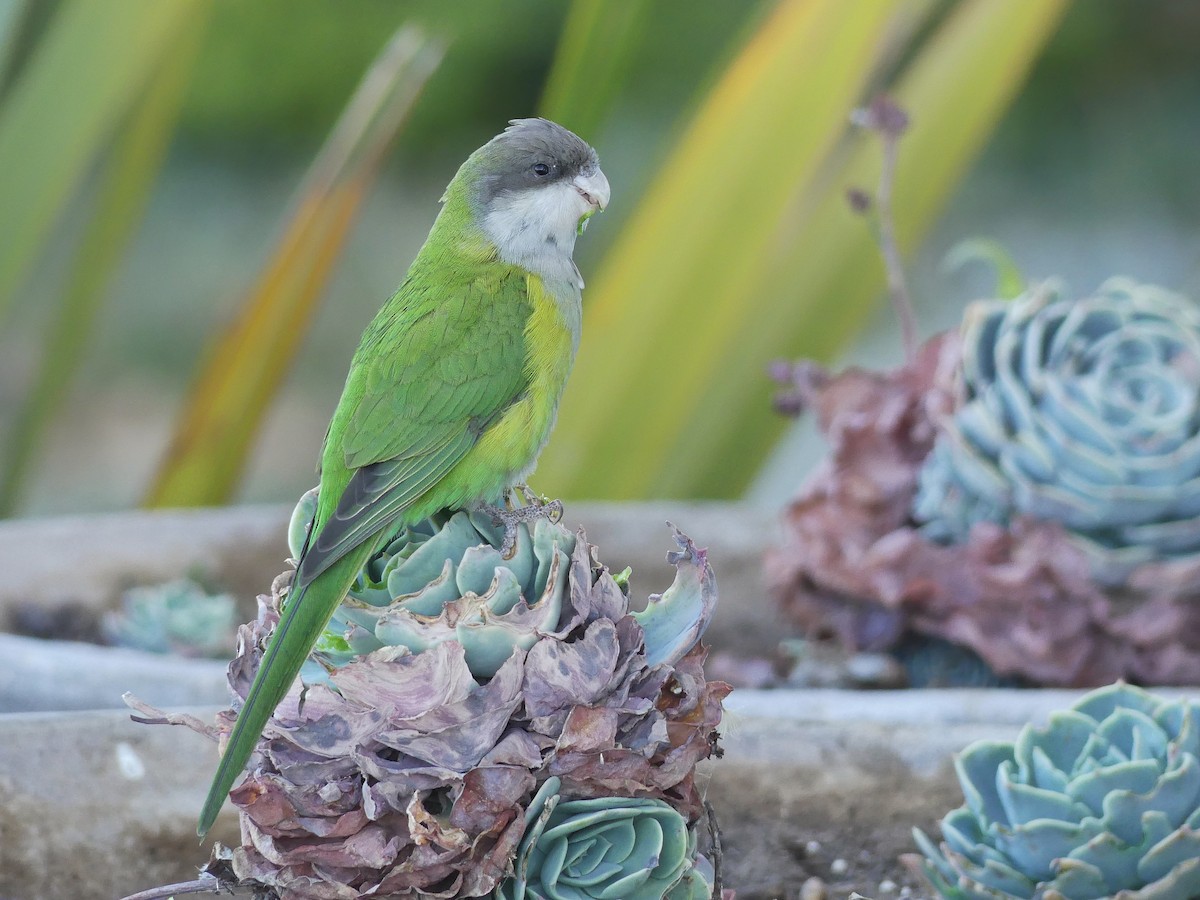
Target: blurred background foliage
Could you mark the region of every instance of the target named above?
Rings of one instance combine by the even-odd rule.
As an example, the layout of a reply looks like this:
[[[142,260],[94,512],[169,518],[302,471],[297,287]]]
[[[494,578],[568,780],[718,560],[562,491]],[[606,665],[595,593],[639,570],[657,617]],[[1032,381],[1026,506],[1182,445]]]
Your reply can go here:
[[[172,0],[0,0],[0,455],[9,512],[29,514],[121,508],[143,502],[290,501],[310,485],[322,435],[360,331],[401,277],[433,219],[439,194],[463,157],[511,118],[544,109],[597,145],[614,189],[613,207],[593,223],[577,255],[588,280],[585,349],[536,486],[567,497],[738,496],[781,502],[803,476],[804,429],[776,442],[784,424],[770,417],[764,359],[779,352],[896,360],[900,337],[880,294],[882,275],[864,224],[848,217],[839,199],[847,186],[874,179],[875,150],[845,128],[845,109],[888,85],[913,109],[915,130],[902,152],[897,204],[924,331],[946,326],[980,285],[938,273],[937,260],[964,234],[1000,237],[1031,275],[1060,273],[1085,290],[1115,271],[1185,289],[1196,285],[1200,182],[1193,175],[1200,120],[1190,112],[1200,89],[1200,6],[1181,0],[1090,0],[1069,7],[1050,0],[899,0],[850,4],[805,0],[751,2],[483,0],[469,4],[379,0]],[[365,73],[404,24],[445,45],[444,59],[406,77],[415,97],[377,177],[364,170],[360,202],[324,212],[340,222],[339,252],[308,292],[322,300],[267,378],[277,386],[241,413],[239,440],[215,441],[223,471],[150,492],[179,443],[206,377],[225,368],[216,349],[247,317],[313,184],[312,167]],[[652,259],[685,259],[658,276]],[[268,327],[241,347],[249,361]],[[702,294],[722,271],[737,279]],[[4,261],[26,246],[27,266]]]

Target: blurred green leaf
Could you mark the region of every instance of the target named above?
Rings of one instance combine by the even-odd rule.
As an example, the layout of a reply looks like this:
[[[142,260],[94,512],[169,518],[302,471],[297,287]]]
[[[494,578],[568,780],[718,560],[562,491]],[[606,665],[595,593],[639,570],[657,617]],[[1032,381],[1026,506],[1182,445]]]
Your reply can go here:
[[[149,506],[190,506],[224,503],[235,489],[264,414],[289,369],[310,324],[319,299],[383,157],[420,92],[442,58],[442,47],[414,30],[405,27],[390,41],[366,75],[301,186],[271,256],[244,300],[239,315],[212,345],[178,422],[168,451],[144,503]]]
[[[197,27],[176,33],[176,41],[149,78],[146,92],[118,131],[99,172],[97,194],[78,251],[72,259],[69,280],[54,317],[47,329],[38,374],[13,422],[0,481],[0,516],[10,514],[19,498],[19,493],[50,419],[60,405],[88,347],[107,286],[140,219],[165,156],[204,30]]]
[[[912,26],[898,20],[904,4],[783,1],[716,87],[589,288],[584,342],[537,479],[567,497],[734,496],[746,488],[785,422],[771,411],[765,367],[772,358],[790,354],[828,360],[861,325],[880,295],[885,276],[867,223],[847,209],[846,187],[875,183],[880,164],[878,143],[868,135],[850,134],[846,123],[851,108],[867,99],[862,91],[889,33]],[[895,79],[894,94],[914,122],[903,142],[894,200],[900,244],[914,247],[1015,92],[1066,6],[1065,0],[962,0],[907,61]]]
[[[630,64],[639,45],[650,4],[647,0],[623,0],[619,4],[601,0],[574,0],[568,13],[539,106],[539,113],[582,135],[594,134],[611,108],[629,73]]]
[[[0,102],[4,101],[5,96],[50,22],[61,5],[63,0],[0,0]]]
[[[75,0],[59,9],[0,106],[0,260],[0,315],[13,300],[22,279],[40,252],[53,224],[80,183],[89,165],[97,158],[163,58],[183,32],[195,29],[208,4],[202,0],[123,0],[113,3]]]
[[[991,267],[996,277],[995,296],[1004,299],[1014,299],[1024,292],[1026,285],[1025,278],[1005,246],[996,240],[985,238],[969,238],[954,245],[946,254],[942,262],[942,270],[949,273],[958,271],[971,263],[984,263]]]
[[[723,411],[719,429],[695,418],[678,433],[659,472],[664,489],[673,494],[686,487],[693,496],[731,496],[743,491],[787,422],[772,411],[764,366],[779,356],[830,361],[860,329],[882,298],[885,275],[877,246],[865,221],[851,211],[843,196],[846,186],[875,184],[881,165],[881,144],[874,135],[859,133],[821,198],[779,235],[774,258],[763,268],[763,280],[746,291],[751,304],[705,380],[696,385],[712,408]],[[917,247],[1014,97],[1068,5],[1067,0],[967,0],[958,4],[893,82],[890,94],[910,115],[912,124],[902,140],[893,199],[899,243],[907,253]],[[763,328],[761,322],[780,322],[780,328]],[[746,402],[761,395],[762,403]]]

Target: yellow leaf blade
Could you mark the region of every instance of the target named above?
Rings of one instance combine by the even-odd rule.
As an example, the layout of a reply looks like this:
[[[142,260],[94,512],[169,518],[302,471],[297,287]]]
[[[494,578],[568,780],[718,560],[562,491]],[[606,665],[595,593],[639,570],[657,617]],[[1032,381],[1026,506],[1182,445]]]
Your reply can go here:
[[[558,426],[539,468],[538,481],[564,496],[645,496],[639,469],[649,463],[654,470],[681,423],[670,411],[686,384],[705,367],[705,359],[691,353],[689,333],[696,322],[712,329],[737,316],[739,285],[751,277],[794,190],[814,177],[842,130],[846,116],[860,96],[896,11],[894,3],[844,3],[837,0],[784,0],[769,16],[718,82],[585,293],[586,318],[583,343],[560,410]],[[632,418],[637,447],[626,446]],[[780,115],[780,109],[803,109],[803,116]],[[654,384],[656,397],[647,396],[646,384]]]
[[[586,137],[593,134],[610,108],[625,79],[631,59],[640,39],[640,27],[650,10],[648,0],[624,0],[616,4],[602,0],[574,0],[569,10],[539,107],[540,114]]]
[[[658,466],[656,486],[666,496],[736,496],[746,487],[787,422],[770,408],[771,387],[763,373],[768,362],[781,356],[830,360],[855,334],[882,298],[885,279],[880,255],[865,221],[850,210],[843,197],[846,186],[875,184],[881,164],[879,143],[872,136],[860,134],[823,199],[779,243],[776,256],[746,293],[751,302],[706,379],[695,385],[696,394],[724,417],[718,425],[694,415]],[[908,251],[918,245],[1018,90],[1039,50],[1053,33],[1068,4],[1066,0],[970,0],[959,5],[894,84],[893,96],[910,113],[912,124],[902,141],[893,202],[899,243]]]

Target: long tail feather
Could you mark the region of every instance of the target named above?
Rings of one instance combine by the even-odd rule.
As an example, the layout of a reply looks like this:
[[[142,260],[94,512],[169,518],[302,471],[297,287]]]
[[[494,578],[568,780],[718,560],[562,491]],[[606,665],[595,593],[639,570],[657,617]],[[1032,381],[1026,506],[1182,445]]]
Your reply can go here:
[[[293,683],[309,653],[353,582],[358,572],[374,550],[376,540],[372,539],[362,543],[307,584],[303,583],[303,558],[297,571],[296,582],[298,586],[286,600],[280,622],[271,637],[244,704],[239,714],[214,778],[200,816],[197,832],[202,838],[212,826],[234,783],[245,767],[268,720]]]

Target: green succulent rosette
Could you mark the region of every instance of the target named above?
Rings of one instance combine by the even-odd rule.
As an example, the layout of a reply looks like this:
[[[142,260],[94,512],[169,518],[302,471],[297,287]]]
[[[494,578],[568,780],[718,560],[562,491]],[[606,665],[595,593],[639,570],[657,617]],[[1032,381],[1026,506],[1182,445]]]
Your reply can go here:
[[[967,803],[942,819],[943,842],[937,846],[919,830],[913,834],[926,858],[925,872],[941,895],[952,900],[1005,900],[1009,898],[1041,898],[1045,900],[1096,900],[1118,896],[1122,900],[1178,900],[1200,896],[1200,702],[1188,699],[1167,700],[1120,682],[1088,694],[1068,710],[1054,714],[1046,727],[1025,726],[1015,742],[979,742],[960,755],[955,764]]]
[[[1200,684],[1200,308],[1183,297],[1125,279],[1112,279],[1091,297],[1070,300],[1055,284],[1037,285],[1014,299],[984,301],[969,308],[963,326],[931,337],[903,365],[887,372],[853,367],[834,374],[808,361],[778,368],[777,377],[789,386],[778,402],[784,410],[812,410],[831,449],[785,512],[780,546],[767,552],[767,579],[786,617],[808,635],[832,636],[851,650],[897,650],[914,639],[945,641],[976,653],[996,675],[1048,686],[1096,687],[1123,677],[1141,684]],[[916,678],[929,666],[909,667]]]
[[[516,547],[507,559],[500,553],[503,531],[484,513],[463,511],[425,520],[401,529],[367,562],[316,646],[316,660],[334,668],[386,647],[405,647],[417,654],[451,640],[461,643],[473,676],[492,677],[517,648],[530,649],[540,632],[554,631],[561,615],[575,535],[543,519],[518,531]],[[309,491],[295,509],[289,529],[289,547],[298,558],[316,505],[316,491]],[[315,661],[303,671],[307,681],[319,681],[322,677]]]
[[[1036,286],[1014,300],[973,303],[964,320],[962,351],[962,403],[946,423],[922,469],[912,512],[932,539],[964,543],[975,523],[991,522],[1006,526],[1019,516],[1060,523],[1089,556],[1095,576],[1105,583],[1120,584],[1137,565],[1154,561],[1200,559],[1200,307],[1177,293],[1115,277],[1088,298],[1070,299],[1054,282]]]
[[[697,855],[695,839],[682,815],[662,801],[642,798],[606,797],[566,800],[559,795],[560,780],[552,777],[543,784],[526,811],[526,830],[516,854],[515,874],[496,887],[494,900],[560,900],[709,900],[713,890],[711,868],[704,857]]]

